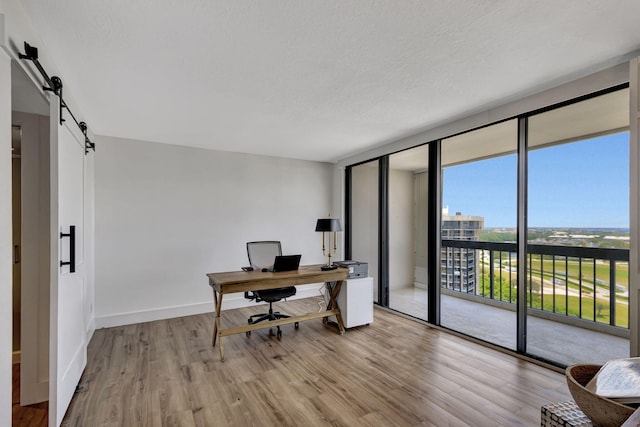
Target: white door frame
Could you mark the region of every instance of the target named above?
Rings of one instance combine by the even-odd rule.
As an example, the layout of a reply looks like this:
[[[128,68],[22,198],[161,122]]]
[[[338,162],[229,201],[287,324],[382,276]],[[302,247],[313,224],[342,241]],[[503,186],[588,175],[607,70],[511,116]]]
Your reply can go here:
[[[630,133],[629,137],[630,149],[630,242],[629,265],[629,282],[630,346],[630,356],[635,357],[640,356],[640,258],[640,217],[640,94],[640,58],[630,59],[629,66],[630,108]]]
[[[0,294],[5,295],[0,300],[0,396],[7,396],[0,399],[0,425],[11,425],[12,419],[11,397],[12,385],[12,274],[12,208],[11,203],[0,203]],[[1,48],[6,46],[5,35],[4,15],[0,14],[0,200],[11,201],[11,184],[12,180],[11,171],[11,57]]]

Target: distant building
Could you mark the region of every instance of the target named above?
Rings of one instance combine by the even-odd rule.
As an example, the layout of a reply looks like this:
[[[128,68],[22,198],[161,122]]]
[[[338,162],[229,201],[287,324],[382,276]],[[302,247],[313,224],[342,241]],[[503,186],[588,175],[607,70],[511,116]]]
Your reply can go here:
[[[477,265],[476,260],[476,251],[473,249],[443,247],[441,251],[441,286],[445,288],[468,293],[476,293],[476,274]],[[484,229],[484,217],[463,215],[459,212],[452,216],[448,214],[448,208],[444,208],[442,216],[442,239],[457,240],[478,240],[480,230]]]

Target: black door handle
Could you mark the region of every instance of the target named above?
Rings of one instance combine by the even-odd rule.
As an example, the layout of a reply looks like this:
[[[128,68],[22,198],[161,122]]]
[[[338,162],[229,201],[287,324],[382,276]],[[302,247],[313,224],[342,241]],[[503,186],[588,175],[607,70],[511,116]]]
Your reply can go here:
[[[69,246],[69,261],[60,261],[60,267],[65,265],[69,265],[69,270],[71,274],[75,272],[76,256],[75,251],[76,253],[75,236],[75,231],[76,225],[70,225],[69,233],[60,233],[60,239],[67,237],[71,238],[70,239]]]

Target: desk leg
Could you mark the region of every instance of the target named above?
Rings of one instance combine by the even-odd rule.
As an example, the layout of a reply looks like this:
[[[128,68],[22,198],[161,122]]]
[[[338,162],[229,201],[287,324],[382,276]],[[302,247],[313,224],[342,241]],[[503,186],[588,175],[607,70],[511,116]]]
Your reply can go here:
[[[329,301],[327,305],[327,310],[337,309],[340,310],[337,302],[337,298],[340,292],[341,287],[344,281],[340,280],[335,282],[335,285],[332,286],[327,283],[329,291]],[[342,336],[345,332],[345,330],[340,311],[336,316],[339,331]]]
[[[224,361],[224,354],[223,349],[222,336],[220,336],[219,341],[219,346],[220,358],[223,363]],[[216,320],[217,329],[220,330],[220,319],[219,316]]]
[[[218,294],[214,288],[213,292],[215,315],[214,329],[212,340],[212,346],[215,347],[217,338],[220,330],[220,320],[222,300],[222,294],[218,295]]]
[[[221,361],[224,361],[224,357],[222,339],[221,332],[221,309],[223,293],[218,294],[214,288],[213,292],[215,309],[216,311],[214,326],[214,330],[212,340],[212,346],[216,346],[216,340],[218,339],[219,348]]]

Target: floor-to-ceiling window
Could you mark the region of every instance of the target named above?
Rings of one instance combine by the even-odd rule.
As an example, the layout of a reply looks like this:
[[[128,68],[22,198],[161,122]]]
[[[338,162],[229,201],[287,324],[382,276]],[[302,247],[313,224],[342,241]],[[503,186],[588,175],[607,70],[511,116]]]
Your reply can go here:
[[[368,263],[368,275],[374,279],[374,301],[379,302],[378,263],[379,255],[378,251],[379,243],[379,164],[377,160],[351,167],[351,209],[350,216],[354,219],[351,224],[350,259]]]
[[[609,359],[629,356],[629,95],[627,87],[621,86],[473,130],[384,156],[369,162],[349,167],[352,259],[370,262],[369,272],[375,279],[377,304],[521,353],[562,365],[580,362],[601,363]]]
[[[629,300],[628,277],[629,221],[629,89],[622,89],[528,117],[528,147],[527,320],[527,353],[564,364],[583,362],[601,363],[612,358],[629,357]]]
[[[440,286],[441,316],[440,325],[511,349],[516,349],[517,253],[515,241],[517,213],[517,120],[511,120],[450,138],[442,139],[442,205],[441,232],[442,236]]]
[[[389,206],[388,216],[389,266],[389,307],[418,318],[427,320],[427,244],[428,196],[428,146],[424,145],[389,155],[388,178]]]

